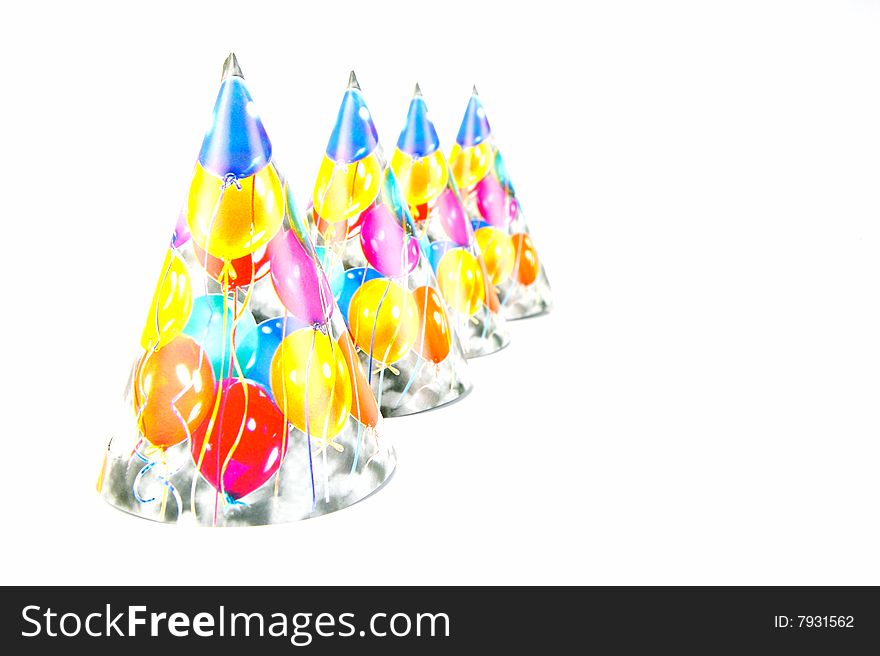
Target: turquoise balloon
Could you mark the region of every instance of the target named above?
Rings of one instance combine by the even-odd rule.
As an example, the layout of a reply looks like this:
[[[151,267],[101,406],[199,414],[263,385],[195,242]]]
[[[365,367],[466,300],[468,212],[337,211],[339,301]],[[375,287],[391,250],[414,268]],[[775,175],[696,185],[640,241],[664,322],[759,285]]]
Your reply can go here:
[[[391,208],[394,217],[399,218],[409,214],[408,210],[398,183],[392,169],[388,167],[385,172],[382,189],[382,200]]]
[[[511,196],[516,196],[515,191],[511,181],[502,157],[500,151],[496,151],[494,162],[494,167],[496,175],[505,191]]]
[[[335,290],[343,284],[342,278],[344,277],[345,273],[344,267],[338,257],[334,257],[332,251],[325,246],[315,246],[316,255],[324,271],[332,290]]]
[[[225,302],[224,295],[212,294],[194,299],[191,317],[182,332],[194,339],[204,350],[210,360],[216,380],[221,380],[228,377],[236,377],[237,372],[233,366],[230,348],[234,313],[231,300]],[[250,366],[257,347],[258,339],[255,320],[250,311],[244,311],[238,322],[235,333],[236,354],[240,365],[244,371]],[[226,305],[226,329],[224,333],[224,301]]]
[[[428,258],[430,255],[430,249],[431,243],[427,235],[427,232],[423,232],[418,240],[419,246],[423,256]]]
[[[426,253],[425,253],[435,273],[436,273],[441,258],[449,251],[453,249],[458,248],[457,244],[451,241],[440,241],[431,243]]]
[[[347,324],[348,322],[348,313],[351,300],[353,296],[360,286],[366,281],[383,277],[381,273],[374,269],[366,267],[355,268],[345,271],[342,277],[338,279],[335,285],[331,281],[331,288],[338,306]]]

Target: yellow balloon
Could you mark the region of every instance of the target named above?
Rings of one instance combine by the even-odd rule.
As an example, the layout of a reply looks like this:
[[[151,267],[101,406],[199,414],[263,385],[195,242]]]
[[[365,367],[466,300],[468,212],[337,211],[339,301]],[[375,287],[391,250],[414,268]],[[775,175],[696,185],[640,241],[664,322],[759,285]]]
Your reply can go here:
[[[219,259],[228,260],[239,258],[249,254],[268,242],[279,231],[284,215],[284,195],[281,182],[273,166],[269,164],[252,176],[238,180],[224,187],[224,181],[207,171],[197,164],[189,192],[187,208],[187,220],[193,238],[201,248]]]
[[[398,180],[407,204],[412,205],[421,205],[426,203],[440,195],[446,187],[448,178],[448,168],[445,158],[440,150],[420,158],[413,158],[396,148],[390,163]]]
[[[484,280],[481,268],[476,258],[463,248],[454,248],[441,257],[437,270],[437,279],[441,293],[448,304],[455,310],[468,316],[473,315],[481,306],[485,298]]]
[[[328,335],[311,328],[303,328],[293,332],[281,341],[270,365],[270,384],[278,406],[286,415],[288,421],[302,431],[324,439],[330,439],[339,434],[345,425],[351,408],[352,384],[349,376],[347,364],[341,348]],[[308,416],[308,432],[305,424]]]
[[[475,231],[475,237],[486,266],[486,270],[493,285],[499,285],[508,279],[514,268],[516,252],[512,239],[505,231],[495,227],[486,226]]]
[[[340,222],[356,217],[374,201],[379,193],[382,179],[379,162],[375,153],[350,164],[334,162],[325,155],[320,168],[313,195],[313,206],[318,215],[328,223]]]
[[[154,346],[164,346],[182,332],[190,316],[193,304],[192,286],[188,268],[182,259],[169,249],[166,256],[141,337],[141,346],[148,350]]]
[[[349,306],[349,326],[355,343],[364,351],[372,354],[373,359],[383,363],[390,364],[397,361],[409,352],[417,338],[419,330],[419,320],[417,307],[413,294],[396,283],[386,279],[374,279],[366,282],[359,287],[353,296]]]
[[[494,162],[491,145],[485,141],[475,146],[462,148],[457,143],[453,145],[450,157],[450,163],[453,175],[459,187],[466,189],[477,183],[486,176],[492,167]]]

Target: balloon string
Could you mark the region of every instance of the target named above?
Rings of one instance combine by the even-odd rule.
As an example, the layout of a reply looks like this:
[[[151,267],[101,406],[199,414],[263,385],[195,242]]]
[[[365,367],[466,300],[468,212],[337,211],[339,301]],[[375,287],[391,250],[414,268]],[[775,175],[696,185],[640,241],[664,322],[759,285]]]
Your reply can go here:
[[[330,499],[329,486],[329,475],[327,457],[327,451],[328,445],[325,438],[322,450],[322,460],[324,491],[324,497],[325,503],[329,503]]]
[[[208,442],[218,418],[221,400],[220,386],[218,381],[213,407],[207,425],[196,466],[191,485],[190,496],[190,511],[197,520],[196,493],[200,472],[206,454]],[[206,257],[210,250],[210,242],[214,224],[218,215],[226,190],[229,186],[228,177],[221,183],[218,198],[214,206],[206,235],[207,235],[205,246]],[[199,349],[199,370],[202,367],[206,354],[204,349]],[[203,287],[205,296],[209,295],[208,282],[208,277],[206,274],[203,278]],[[225,357],[225,346],[221,359],[221,368]],[[214,522],[216,525],[216,496],[215,499],[215,507]],[[241,189],[240,183],[235,182],[236,189]]]
[[[489,322],[491,319],[491,311],[488,305],[490,301],[490,286],[492,283],[488,276],[489,275],[483,275],[484,287],[484,292],[483,315],[484,313],[483,327],[481,335],[481,339],[485,339],[487,335],[489,326]],[[476,255],[477,256],[481,265],[481,272],[488,273],[484,263],[482,253]],[[475,246],[472,250],[476,250]]]
[[[230,334],[230,348],[232,363],[243,390],[244,398],[244,405],[240,424],[234,441],[228,452],[220,469],[220,492],[225,502],[231,495],[225,490],[225,474],[242,438],[248,415],[249,397],[249,390],[247,385],[243,383],[244,377],[235,346],[235,333],[240,315],[239,315],[236,292],[234,296],[233,322]],[[227,292],[228,283],[224,283],[224,322],[226,315],[226,305],[228,301]],[[242,304],[242,315],[246,304]],[[218,443],[218,458],[220,448]]]
[[[238,325],[250,304],[254,284],[249,284],[246,289],[245,295],[239,310],[237,290],[233,289],[233,321],[230,336],[230,350],[233,370],[243,389],[244,403],[241,422],[234,441],[228,452],[221,469],[220,476],[221,493],[225,505],[248,505],[238,501],[230,502],[232,495],[225,490],[225,477],[227,469],[237,450],[241,441],[248,416],[249,398],[250,394],[248,386],[244,382],[245,378],[243,369],[240,362],[235,344]],[[229,281],[224,278],[224,320],[226,316],[226,307],[229,291]],[[250,279],[252,283],[256,272],[256,265],[251,255],[251,274]],[[252,208],[251,239],[253,239],[254,223],[254,200],[252,191]]]
[[[283,425],[282,458],[286,453],[289,436],[288,403],[286,391],[287,376],[282,367],[281,385],[282,389],[282,403]],[[285,312],[282,322],[282,339],[280,345],[281,357],[279,362],[283,363],[286,361],[284,355],[286,339],[286,330],[288,314]],[[280,483],[280,467],[275,477],[274,495],[277,497],[279,493]]]
[[[312,451],[309,409],[309,382],[310,368],[316,340],[317,331],[313,329],[313,334],[312,343],[309,355],[307,359],[305,375],[305,397],[304,401],[305,423],[311,483],[312,501],[312,509],[316,509],[316,495]]]
[[[363,429],[363,425],[360,420],[356,423],[358,424],[356,446],[352,464],[350,471],[350,474],[354,474],[356,470],[359,458]]]
[[[132,486],[132,490],[135,498],[139,503],[146,504],[156,501],[156,497],[145,498],[140,495],[139,488],[144,477],[155,468],[160,461],[147,458],[137,450],[134,452],[138,459],[145,463],[136,476]],[[156,476],[156,480],[163,486],[163,497],[161,513],[164,518],[165,511],[165,503],[169,492],[175,500],[178,512],[178,520],[182,506],[182,501],[179,493],[169,479],[179,471],[179,467],[172,471]],[[167,468],[167,464],[164,461],[164,451],[162,465]]]
[[[391,338],[388,342],[385,350],[382,355],[381,362],[385,365],[380,375],[384,374],[384,370],[390,367],[388,361],[387,363],[388,356],[396,339],[397,339],[400,333],[400,328],[403,320],[402,316],[400,321],[393,322],[394,328]],[[389,279],[377,309],[376,318],[374,322],[374,335],[376,325],[382,307],[392,284]],[[404,296],[404,304],[406,301],[406,296]]]
[[[336,394],[336,386],[338,371],[334,365],[329,401],[327,402],[322,431],[321,443],[322,449],[322,463],[324,479],[324,490],[325,502],[329,503],[330,498],[329,491],[329,474],[327,460],[327,449],[332,439],[328,440],[328,434],[329,424]],[[331,353],[334,357],[335,363],[334,340],[330,339],[331,347]],[[319,294],[322,294],[321,285],[319,285]],[[329,325],[324,328],[329,331]]]
[[[373,353],[375,340],[375,336],[378,320],[379,313],[390,288],[391,282],[389,279],[384,292],[377,307],[376,314],[371,332],[368,373],[368,382],[372,384],[372,370],[374,358]],[[387,358],[387,351],[385,355]]]
[[[228,307],[230,288],[228,272],[222,275],[223,295],[223,354],[221,360],[221,367],[224,377],[231,377],[233,369],[236,373],[239,381],[243,381],[243,371],[238,360],[235,339],[238,323],[246,308],[250,297],[251,287],[249,286],[240,314],[238,308],[238,297],[236,289],[232,289],[233,297],[233,321],[228,333],[229,340],[230,365],[228,371],[226,365]],[[229,464],[238,448],[247,421],[249,401],[249,391],[247,386],[242,383],[244,398],[244,406],[240,424],[235,438],[221,466],[220,461],[221,446],[219,433],[217,448],[217,468],[219,472],[219,488],[215,497],[214,525],[216,524],[218,505],[218,496],[223,499],[225,505],[232,495],[225,490],[225,475]],[[251,215],[250,230],[248,246],[253,242],[255,226],[255,187],[251,185]],[[240,192],[242,186],[231,174],[226,176],[226,182],[232,182]],[[255,265],[251,256],[252,278]],[[224,268],[232,261],[225,260]]]
[[[504,293],[504,298],[499,302],[502,306],[506,304],[513,294],[514,290],[520,285],[517,278],[519,270],[522,252],[522,248],[515,250],[515,257],[513,271],[514,276]]]
[[[157,297],[156,309],[154,317],[155,321],[155,327],[156,331],[155,338],[155,342],[151,340],[153,346],[158,347],[159,342],[161,341],[161,326],[159,316],[160,313],[159,300]],[[159,292],[163,287],[165,282],[171,270],[173,262],[173,255],[169,260],[168,264],[163,273],[159,285]]]
[[[396,409],[400,406],[413,383],[416,379],[419,373],[421,368],[425,362],[425,359],[419,358],[414,368],[406,385],[402,391],[397,403],[394,407]]]

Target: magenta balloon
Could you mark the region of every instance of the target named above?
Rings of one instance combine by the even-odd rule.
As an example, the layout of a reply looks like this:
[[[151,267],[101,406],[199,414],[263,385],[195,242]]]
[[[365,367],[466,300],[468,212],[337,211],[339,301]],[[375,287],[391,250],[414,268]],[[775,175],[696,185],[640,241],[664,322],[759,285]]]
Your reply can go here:
[[[269,242],[270,274],[274,287],[283,304],[294,317],[308,324],[321,324],[326,322],[332,314],[333,306],[333,296],[324,273],[305,249],[294,231],[290,230],[279,234]]]
[[[513,196],[509,196],[508,199],[507,210],[508,208],[508,222],[513,222],[517,218],[519,211],[518,202]]]
[[[459,246],[469,246],[472,242],[474,234],[472,225],[459,199],[452,189],[448,188],[437,198],[436,206],[439,216],[440,222],[449,238]]]
[[[508,217],[505,206],[506,192],[494,176],[488,174],[475,186],[476,199],[478,210],[486,222],[495,227],[506,228]]]
[[[387,205],[379,204],[366,209],[361,216],[360,241],[364,255],[370,265],[384,275],[390,277],[405,275],[413,271],[419,262],[419,246],[416,237],[407,237],[401,224],[397,221]]]

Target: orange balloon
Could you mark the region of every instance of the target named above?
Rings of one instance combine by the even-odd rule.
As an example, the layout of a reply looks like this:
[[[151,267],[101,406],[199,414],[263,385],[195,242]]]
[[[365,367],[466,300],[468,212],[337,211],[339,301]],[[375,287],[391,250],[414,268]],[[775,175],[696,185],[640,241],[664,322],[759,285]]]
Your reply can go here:
[[[532,241],[529,235],[525,233],[519,233],[512,236],[512,240],[515,248],[515,259],[512,275],[518,282],[526,286],[531,284],[536,280],[539,269],[539,261],[537,253]]]
[[[136,411],[141,410],[138,420],[140,431],[151,444],[161,448],[166,448],[184,441],[212,412],[215,401],[215,381],[210,358],[202,350],[196,342],[182,333],[157,350],[148,352],[143,356],[136,369],[134,397]]]
[[[448,323],[443,300],[436,290],[428,286],[422,286],[413,291],[419,318],[419,333],[413,348],[425,359],[438,363],[445,359],[449,353],[451,344],[451,333]]]
[[[339,336],[338,342],[349,371],[349,376],[354,383],[352,390],[351,415],[362,424],[371,427],[375,427],[379,418],[379,409],[372,390],[366,378],[354,345],[346,331]]]

